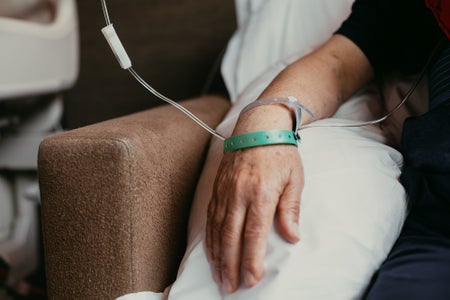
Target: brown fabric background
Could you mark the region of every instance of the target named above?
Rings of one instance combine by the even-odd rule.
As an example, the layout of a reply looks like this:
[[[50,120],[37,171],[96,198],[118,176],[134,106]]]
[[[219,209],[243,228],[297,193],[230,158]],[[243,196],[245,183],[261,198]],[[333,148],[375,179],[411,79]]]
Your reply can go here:
[[[42,204],[42,218],[49,299],[113,299],[127,293],[150,290],[161,291],[174,280],[181,259],[185,249],[187,222],[193,194],[210,136],[194,122],[170,106],[161,106],[154,109],[84,127],[47,138],[41,145],[39,153],[39,175]],[[228,100],[215,97],[207,97],[182,103],[211,126],[215,126],[223,117],[229,106]]]
[[[111,19],[124,45],[132,60],[134,68],[141,76],[162,93],[176,100],[180,100],[199,95],[214,63],[220,55],[235,28],[234,0],[107,0]],[[79,79],[75,87],[66,93],[64,128],[74,128],[134,112],[161,104],[160,100],[149,94],[125,71],[121,69],[101,33],[101,28],[105,26],[100,1],[80,0],[78,6],[80,25],[81,62]]]

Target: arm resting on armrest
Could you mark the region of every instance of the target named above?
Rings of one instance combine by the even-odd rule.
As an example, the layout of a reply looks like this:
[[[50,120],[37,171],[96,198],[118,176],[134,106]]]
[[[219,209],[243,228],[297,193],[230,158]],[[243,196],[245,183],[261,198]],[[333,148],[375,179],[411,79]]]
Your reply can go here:
[[[127,293],[148,290],[160,292],[174,280],[179,263],[184,250],[188,216],[192,197],[201,168],[210,135],[180,112],[168,105],[55,135],[42,142],[39,153],[39,176],[41,191],[44,244],[49,295],[51,299],[111,299]],[[222,98],[209,96],[181,103],[212,127],[216,126],[229,108],[229,102]]]

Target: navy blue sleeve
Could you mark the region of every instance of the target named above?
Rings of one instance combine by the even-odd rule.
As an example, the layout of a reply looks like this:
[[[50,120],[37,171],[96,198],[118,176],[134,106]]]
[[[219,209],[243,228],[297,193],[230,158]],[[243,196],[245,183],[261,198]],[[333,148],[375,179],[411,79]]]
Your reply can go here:
[[[423,0],[356,0],[352,7],[352,12],[348,19],[341,26],[336,33],[346,36],[351,40],[365,53],[376,73],[398,72],[406,74],[417,72],[422,68],[428,57],[441,38],[444,36],[433,16],[432,12],[427,9]]]

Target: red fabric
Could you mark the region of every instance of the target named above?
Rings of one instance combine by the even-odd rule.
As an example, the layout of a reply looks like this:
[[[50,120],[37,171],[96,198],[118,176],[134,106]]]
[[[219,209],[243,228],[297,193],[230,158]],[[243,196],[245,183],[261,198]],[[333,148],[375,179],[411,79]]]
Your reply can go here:
[[[427,7],[432,11],[440,26],[450,40],[450,0],[425,0]]]

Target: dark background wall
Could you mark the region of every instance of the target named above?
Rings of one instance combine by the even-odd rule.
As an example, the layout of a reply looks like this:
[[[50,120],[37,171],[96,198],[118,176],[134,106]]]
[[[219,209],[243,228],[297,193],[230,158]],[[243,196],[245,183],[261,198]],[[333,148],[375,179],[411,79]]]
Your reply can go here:
[[[175,100],[179,100],[199,95],[212,68],[233,32],[235,28],[234,0],[108,0],[108,5],[112,22],[131,58],[136,71],[156,89]],[[79,79],[74,87],[65,93],[65,115],[63,124],[65,128],[70,129],[127,114],[161,104],[161,102],[147,92],[125,71],[120,68],[101,33],[101,28],[105,26],[100,1],[86,0],[78,0],[81,56]]]

